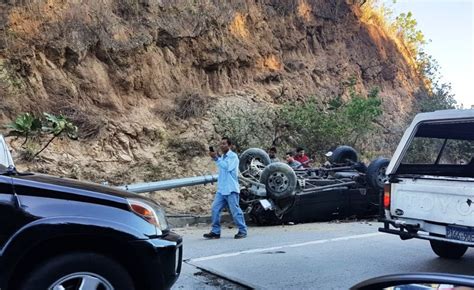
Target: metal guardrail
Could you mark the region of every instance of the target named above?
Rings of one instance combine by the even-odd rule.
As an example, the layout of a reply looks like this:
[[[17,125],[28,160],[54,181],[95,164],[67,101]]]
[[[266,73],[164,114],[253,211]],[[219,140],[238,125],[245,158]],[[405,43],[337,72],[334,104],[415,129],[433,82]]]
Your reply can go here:
[[[218,175],[206,175],[202,176],[199,176],[168,180],[152,182],[131,184],[117,187],[117,188],[131,192],[136,193],[141,193],[157,191],[177,188],[190,186],[203,185],[211,183],[217,182],[218,178]],[[251,180],[244,177],[240,174],[239,180],[248,186],[251,192],[258,196],[266,196],[265,185]]]
[[[154,182],[140,183],[133,184],[121,186],[117,187],[120,189],[136,193],[141,193],[157,191],[189,186],[202,185],[217,182],[218,175],[205,175],[203,176],[189,177],[185,178],[168,180]]]

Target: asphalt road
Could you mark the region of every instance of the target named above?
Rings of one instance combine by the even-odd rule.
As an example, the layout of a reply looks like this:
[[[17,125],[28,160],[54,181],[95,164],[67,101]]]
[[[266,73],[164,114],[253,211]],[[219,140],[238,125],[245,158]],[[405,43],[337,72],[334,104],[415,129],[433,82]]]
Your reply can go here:
[[[366,279],[382,275],[409,272],[441,272],[474,275],[474,250],[470,249],[462,259],[454,261],[439,258],[433,253],[427,241],[417,240],[402,241],[396,236],[378,233],[379,223],[373,221],[337,222],[250,228],[248,238],[241,240],[233,240],[236,229],[224,229],[220,240],[204,240],[201,235],[208,231],[208,227],[195,227],[176,229],[178,233],[184,236],[184,256],[185,264],[183,274],[172,289],[245,289],[245,287],[263,289],[347,289],[351,286]],[[236,284],[229,281],[241,283]]]

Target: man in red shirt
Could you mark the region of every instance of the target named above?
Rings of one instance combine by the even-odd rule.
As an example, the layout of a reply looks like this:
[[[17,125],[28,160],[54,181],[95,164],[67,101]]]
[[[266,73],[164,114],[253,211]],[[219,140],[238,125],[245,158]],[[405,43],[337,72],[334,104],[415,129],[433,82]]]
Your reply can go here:
[[[296,154],[294,158],[294,159],[302,164],[304,168],[308,168],[310,167],[309,164],[311,161],[307,155],[306,156],[304,150],[302,147],[298,147],[296,150]]]

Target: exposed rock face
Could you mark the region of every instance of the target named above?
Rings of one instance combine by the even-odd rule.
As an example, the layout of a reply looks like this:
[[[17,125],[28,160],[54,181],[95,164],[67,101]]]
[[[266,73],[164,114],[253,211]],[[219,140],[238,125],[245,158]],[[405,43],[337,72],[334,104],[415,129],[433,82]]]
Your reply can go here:
[[[290,99],[303,99],[313,95],[322,98],[341,94],[341,82],[356,76],[358,90],[366,91],[375,86],[381,89],[385,112],[386,134],[373,150],[387,152],[392,135],[403,127],[414,103],[414,94],[422,83],[396,47],[379,28],[365,25],[359,21],[357,8],[341,0],[258,1],[124,0],[66,0],[22,1],[8,0],[0,5],[0,119],[6,122],[23,111],[64,113],[80,125],[82,141],[74,143],[62,141],[54,142],[39,163],[20,163],[20,167],[95,181],[107,180],[116,184],[193,175],[216,170],[205,155],[208,141],[215,136],[210,115],[171,123],[166,116],[175,109],[177,98],[190,93],[199,93],[213,98],[213,104],[233,97],[268,104],[278,104]],[[193,189],[184,189],[176,193],[159,193],[171,211],[198,212],[209,209],[212,187]],[[14,149],[20,143],[10,139]]]

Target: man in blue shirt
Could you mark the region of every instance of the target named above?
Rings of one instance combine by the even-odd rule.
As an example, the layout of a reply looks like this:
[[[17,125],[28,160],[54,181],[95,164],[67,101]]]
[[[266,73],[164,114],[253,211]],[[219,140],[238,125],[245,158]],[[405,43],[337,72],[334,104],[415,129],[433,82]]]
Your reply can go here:
[[[212,150],[209,153],[210,157],[215,161],[219,171],[217,185],[217,190],[214,201],[212,205],[212,228],[210,232],[203,235],[206,239],[216,239],[220,238],[221,229],[220,222],[220,214],[223,209],[228,206],[232,215],[234,222],[239,229],[238,233],[233,237],[236,239],[246,238],[247,234],[247,226],[246,226],[243,213],[239,206],[239,197],[240,189],[238,181],[239,165],[239,157],[229,148],[232,144],[229,138],[225,137],[221,139],[220,148],[223,155],[221,156]]]

